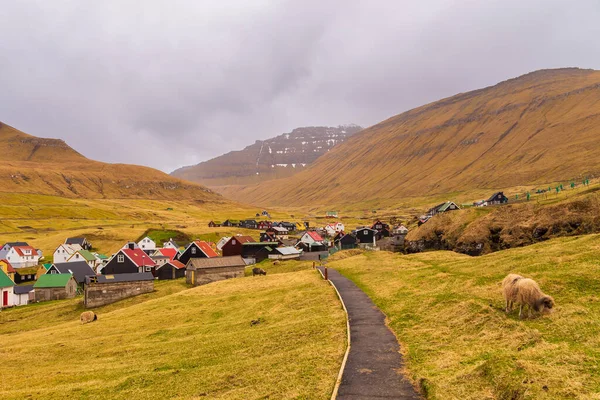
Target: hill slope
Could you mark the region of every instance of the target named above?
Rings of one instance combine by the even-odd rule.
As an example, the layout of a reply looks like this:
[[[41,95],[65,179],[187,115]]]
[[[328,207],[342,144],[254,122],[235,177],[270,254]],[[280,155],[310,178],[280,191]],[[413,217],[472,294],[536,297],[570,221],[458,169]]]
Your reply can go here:
[[[420,196],[479,188],[500,188],[569,179],[586,174],[592,175],[600,170],[600,71],[569,68],[538,71],[482,89],[458,95],[405,112],[364,130],[323,156],[309,168],[289,179],[273,181],[268,184],[242,188],[236,187],[221,192],[227,196],[255,203],[301,205],[310,202],[325,205],[352,202],[374,202],[406,196]]]
[[[264,141],[258,140],[253,144],[240,151],[233,151],[205,162],[192,166],[184,167],[172,172],[173,176],[203,184],[211,187],[235,184],[252,184],[278,178],[289,177],[301,171],[335,146],[361,130],[362,127],[355,125],[344,125],[336,127],[303,127]]]
[[[123,164],[109,164],[90,160],[74,150],[61,140],[40,138],[29,135],[0,122],[0,152],[4,161],[0,165],[0,177],[3,183],[0,187],[0,191],[14,193],[31,193],[80,198],[128,198],[191,199],[205,201],[223,201],[222,197],[201,186],[180,180],[154,169],[140,166]]]

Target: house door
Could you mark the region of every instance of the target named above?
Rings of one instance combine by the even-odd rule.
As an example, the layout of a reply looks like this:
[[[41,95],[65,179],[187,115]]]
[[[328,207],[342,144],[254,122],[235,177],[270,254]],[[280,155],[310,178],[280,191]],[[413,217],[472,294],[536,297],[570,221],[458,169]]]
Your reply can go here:
[[[2,306],[4,307],[8,306],[8,291],[3,291],[2,302]]]

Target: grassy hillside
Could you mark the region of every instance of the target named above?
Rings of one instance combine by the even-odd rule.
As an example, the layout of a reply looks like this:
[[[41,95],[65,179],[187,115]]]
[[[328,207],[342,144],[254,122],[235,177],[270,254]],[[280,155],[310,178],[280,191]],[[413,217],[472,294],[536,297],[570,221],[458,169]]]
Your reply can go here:
[[[597,361],[600,357],[600,341],[597,333],[600,329],[600,268],[597,261],[600,257],[600,235],[556,239],[524,248],[507,250],[475,258],[451,252],[433,252],[405,256],[382,252],[359,255],[328,263],[358,284],[388,316],[390,326],[397,335],[405,353],[409,375],[431,399],[594,399],[600,394],[600,370]],[[504,314],[500,282],[511,271],[535,279],[546,293],[554,297],[557,304],[552,314],[521,321],[516,311],[509,315]]]
[[[220,196],[204,187],[177,179],[154,169],[140,166],[123,164],[108,164],[87,159],[71,148],[63,140],[38,138],[27,134],[0,122],[0,152],[4,158],[0,168],[0,178],[3,182],[0,191],[8,193],[30,193],[52,195],[73,198],[145,198],[174,200],[183,199],[191,199],[204,202],[225,202]]]
[[[537,71],[487,88],[458,95],[405,112],[364,130],[322,157],[309,168],[289,179],[279,180],[256,186],[224,188],[221,192],[231,198],[257,204],[316,205],[341,205],[353,202],[385,203],[411,196],[424,196],[483,188],[493,189],[570,179],[581,176],[597,174],[600,170],[600,147],[597,140],[600,132],[600,71],[571,69]]]
[[[233,151],[196,165],[181,168],[171,173],[171,175],[208,186],[218,190],[220,186],[235,184],[250,184],[262,182],[278,178],[286,178],[303,170],[321,156],[362,129],[356,125],[343,125],[336,127],[303,127],[267,140],[258,140],[253,144],[239,151]]]
[[[5,365],[18,365],[18,382],[12,379],[0,379],[0,396],[4,399],[20,399],[30,397],[43,399],[76,398],[105,399],[194,398],[228,399],[291,398],[328,398],[331,394],[345,348],[345,317],[333,289],[313,270],[291,274],[242,278],[219,282],[146,301],[138,304],[98,311],[99,320],[91,324],[81,325],[78,320],[79,310],[73,308],[73,301],[55,302],[1,312],[0,318],[28,318],[27,330],[4,332],[0,355]],[[28,316],[37,307],[47,312]],[[0,324],[1,330],[17,322]],[[33,320],[43,323],[42,327],[36,327]]]

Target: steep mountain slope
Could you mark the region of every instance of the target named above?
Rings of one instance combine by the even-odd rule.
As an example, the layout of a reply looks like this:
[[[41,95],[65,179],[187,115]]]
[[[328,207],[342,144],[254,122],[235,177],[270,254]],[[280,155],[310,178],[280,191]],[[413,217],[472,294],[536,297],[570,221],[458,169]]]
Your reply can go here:
[[[108,164],[87,159],[67,145],[64,141],[56,139],[45,139],[29,135],[0,122],[0,152],[2,159],[0,166],[0,191],[15,193],[32,193],[81,198],[128,198],[183,199],[191,199],[203,201],[223,201],[222,197],[204,187],[177,179],[154,169],[140,166],[123,164]]]
[[[277,178],[289,177],[301,171],[335,146],[361,130],[361,126],[353,125],[345,125],[336,127],[303,127],[267,140],[262,141],[258,140],[253,144],[240,151],[234,151],[194,166],[184,167],[173,172],[173,176],[211,186],[217,186],[235,184],[248,184],[257,183]]]
[[[592,175],[600,171],[600,71],[567,68],[554,70],[541,70],[482,89],[454,96],[405,112],[364,130],[323,156],[309,168],[289,179],[273,181],[266,185],[228,188],[222,192],[227,196],[261,204],[341,204],[351,202],[373,202],[405,196],[420,196],[479,188],[501,188],[570,179],[584,175]]]

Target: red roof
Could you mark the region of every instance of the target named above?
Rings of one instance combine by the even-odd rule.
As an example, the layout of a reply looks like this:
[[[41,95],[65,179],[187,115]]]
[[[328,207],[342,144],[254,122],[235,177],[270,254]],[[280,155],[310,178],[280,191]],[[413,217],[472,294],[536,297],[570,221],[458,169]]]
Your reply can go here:
[[[174,261],[170,261],[169,264],[170,264],[177,269],[180,269],[185,268],[185,265],[182,263],[176,260],[172,260]]]
[[[218,255],[211,247],[208,243],[204,241],[197,240],[193,242],[203,251],[203,253],[209,258],[218,257]]]
[[[7,267],[7,272],[10,273],[14,273],[15,271],[11,264],[5,259],[0,260],[0,261],[6,263]]]
[[[131,259],[137,267],[144,266],[155,266],[154,262],[146,253],[141,250],[137,249],[134,250],[130,249],[122,249],[121,251]]]
[[[252,238],[253,237],[240,235],[241,236],[233,236],[231,239],[230,237],[230,241],[235,239],[236,240],[241,244],[250,242],[254,242],[256,241]]]
[[[25,250],[31,250],[31,255],[37,255],[37,250],[31,246],[14,246],[15,251],[21,256],[25,256]]]
[[[318,241],[323,241],[323,239],[317,232],[313,231],[307,231],[307,233],[313,240]]]
[[[173,261],[178,252],[178,250],[174,248],[160,248],[159,251],[163,256],[165,256],[169,257],[170,261]]]

